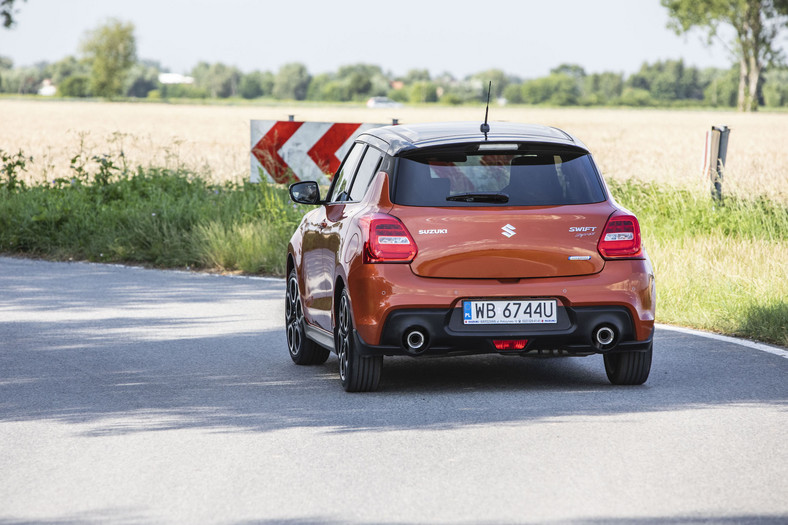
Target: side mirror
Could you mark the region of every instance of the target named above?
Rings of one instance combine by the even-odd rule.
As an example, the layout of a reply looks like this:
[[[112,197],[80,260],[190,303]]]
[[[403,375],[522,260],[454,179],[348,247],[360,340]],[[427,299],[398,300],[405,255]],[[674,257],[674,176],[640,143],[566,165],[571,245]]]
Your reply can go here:
[[[314,205],[320,203],[320,193],[318,184],[314,181],[302,181],[290,185],[289,189],[289,193],[292,200],[296,203]]]

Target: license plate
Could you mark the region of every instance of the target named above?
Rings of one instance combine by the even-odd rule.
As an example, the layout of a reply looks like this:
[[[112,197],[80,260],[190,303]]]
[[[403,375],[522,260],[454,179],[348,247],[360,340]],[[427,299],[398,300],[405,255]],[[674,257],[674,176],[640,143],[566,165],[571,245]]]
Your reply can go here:
[[[498,300],[494,301],[474,300],[463,301],[463,323],[467,325],[478,324],[540,324],[557,323],[557,306],[555,300]]]

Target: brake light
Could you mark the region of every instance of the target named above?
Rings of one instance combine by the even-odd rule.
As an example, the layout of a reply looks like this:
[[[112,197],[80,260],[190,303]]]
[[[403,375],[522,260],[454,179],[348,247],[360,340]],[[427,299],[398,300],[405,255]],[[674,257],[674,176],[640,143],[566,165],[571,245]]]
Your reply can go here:
[[[523,350],[526,346],[529,340],[501,340],[495,339],[493,343],[496,349],[501,351],[506,350]]]
[[[362,218],[362,227],[366,228],[365,232],[367,236],[364,249],[364,263],[411,263],[418,251],[414,240],[403,223],[397,218],[393,216],[379,213],[371,216]]]
[[[637,218],[631,215],[625,215],[614,215],[609,218],[598,243],[598,251],[603,257],[610,258],[632,258],[642,256],[640,227]]]

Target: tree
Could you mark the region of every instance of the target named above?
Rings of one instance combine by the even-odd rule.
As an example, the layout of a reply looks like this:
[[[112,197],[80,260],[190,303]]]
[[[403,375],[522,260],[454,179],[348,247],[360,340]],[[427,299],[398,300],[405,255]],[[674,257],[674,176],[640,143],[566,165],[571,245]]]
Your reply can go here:
[[[702,84],[706,86],[704,89],[704,101],[708,104],[715,107],[736,107],[739,75],[738,68],[739,67],[735,66],[727,70],[722,70],[714,68],[707,68],[701,72]]]
[[[110,98],[122,94],[128,72],[136,61],[136,43],[134,35],[134,25],[130,23],[124,23],[116,19],[110,19],[104,24],[92,31],[87,32],[81,46],[82,51],[91,64],[91,91],[96,95]]]
[[[491,89],[491,98],[493,99],[502,98],[504,91],[509,83],[509,79],[503,71],[499,69],[490,69],[485,71],[479,72],[471,76],[469,80],[481,82],[483,89],[483,94],[486,100],[487,90],[490,82],[492,82]]]
[[[305,100],[311,78],[307,70],[306,66],[300,63],[289,63],[280,67],[275,79],[273,91],[274,98],[284,99]]]
[[[552,74],[563,74],[574,78],[580,81],[586,76],[586,72],[582,66],[576,64],[572,64],[564,63],[555,68],[551,69],[550,72]]]
[[[36,94],[45,76],[43,68],[34,66],[32,67],[21,67],[3,72],[2,86],[3,92],[21,94]]]
[[[338,80],[335,74],[329,73],[323,73],[313,77],[310,82],[306,98],[310,100],[321,101],[347,101],[351,99],[347,84]]]
[[[57,86],[58,94],[63,97],[86,97],[90,95],[89,88],[90,80],[88,76],[82,75],[74,75],[66,78]]]
[[[706,30],[709,44],[717,36],[720,25],[725,24],[732,26],[736,34],[735,40],[729,47],[739,62],[738,110],[743,111],[757,111],[759,90],[765,65],[779,58],[779,51],[775,45],[778,36],[788,20],[788,0],[661,0],[663,6],[668,9],[670,18],[669,26],[679,34],[697,27]]]
[[[272,92],[274,80],[273,74],[269,72],[254,71],[242,76],[239,85],[239,92],[242,97],[246,99],[252,99],[264,96],[270,96]]]
[[[10,72],[13,67],[13,63],[12,59],[0,55],[0,93],[4,92],[3,87],[3,82],[2,80],[3,72],[6,71]]]
[[[624,84],[623,75],[619,73],[607,72],[587,75],[584,79],[583,84],[584,103],[595,105],[602,104],[609,104],[615,101],[622,95]]]
[[[422,81],[427,82],[431,81],[431,77],[429,71],[426,69],[410,69],[405,76],[401,79],[404,83],[408,85],[413,83]]]
[[[522,102],[530,104],[534,104],[547,103],[560,106],[570,105],[574,105],[578,103],[580,96],[580,91],[575,78],[563,73],[551,73],[548,77],[544,77],[531,80],[524,82],[522,86]]]
[[[14,8],[15,0],[0,0],[0,18],[3,22],[3,26],[6,28],[12,27],[15,23],[14,15],[15,16],[17,12]]]
[[[49,71],[53,83],[58,86],[68,78],[74,76],[80,76],[89,77],[91,70],[91,64],[86,60],[79,60],[71,54],[50,65]]]
[[[503,96],[507,101],[509,103],[518,104],[523,102],[522,95],[522,88],[521,84],[510,84],[503,90]]]
[[[701,84],[699,71],[693,67],[686,67],[682,60],[668,60],[657,62],[653,64],[644,63],[638,72],[630,76],[627,82],[627,86],[636,89],[642,89],[650,92],[651,96],[657,101],[668,102],[691,99],[696,100],[702,100],[704,85]]]
[[[161,70],[161,66],[158,62],[150,60],[142,60],[131,67],[124,83],[123,92],[125,96],[139,98],[146,98],[150,92],[159,87],[158,77]]]
[[[766,72],[763,89],[764,103],[767,107],[780,107],[788,105],[788,70],[784,69],[774,69]]]
[[[195,86],[205,90],[214,98],[227,98],[238,94],[241,76],[241,72],[235,67],[219,62],[212,64],[205,62],[200,62],[191,70],[191,75],[195,80]]]
[[[413,103],[425,103],[437,102],[438,98],[437,93],[437,87],[434,83],[427,81],[416,81],[409,88],[409,101]]]

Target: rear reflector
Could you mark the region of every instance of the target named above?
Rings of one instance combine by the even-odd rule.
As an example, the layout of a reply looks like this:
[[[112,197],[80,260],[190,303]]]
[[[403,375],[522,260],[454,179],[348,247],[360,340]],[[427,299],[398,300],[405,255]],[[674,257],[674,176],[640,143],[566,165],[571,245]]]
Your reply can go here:
[[[598,250],[603,257],[610,258],[632,258],[642,256],[640,228],[637,218],[631,215],[625,215],[614,215],[608,220],[598,244]]]
[[[415,242],[405,226],[398,218],[385,214],[378,213],[361,219],[362,228],[365,228],[366,240],[364,250],[364,263],[411,263],[417,253],[417,247]]]
[[[529,340],[493,340],[493,344],[497,350],[523,350],[526,346]]]

